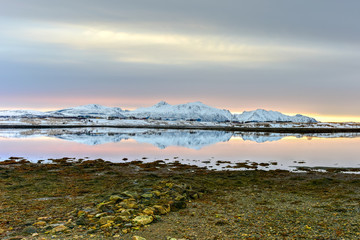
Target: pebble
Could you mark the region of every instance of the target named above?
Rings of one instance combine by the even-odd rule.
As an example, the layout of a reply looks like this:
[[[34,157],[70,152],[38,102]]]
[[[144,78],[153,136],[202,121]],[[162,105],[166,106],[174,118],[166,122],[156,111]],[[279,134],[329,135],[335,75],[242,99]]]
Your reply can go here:
[[[55,227],[52,231],[54,233],[62,232],[68,229],[69,228],[64,225],[59,225]]]
[[[145,238],[138,236],[134,236],[133,235],[132,240],[147,240]]]
[[[151,193],[144,193],[146,194],[142,194],[141,197],[146,198],[152,198],[153,196],[153,194]]]
[[[106,224],[110,221],[114,221],[115,217],[116,216],[104,216],[106,217],[101,217],[99,221],[100,224],[102,225]]]
[[[109,200],[115,202],[117,202],[124,199],[118,195],[113,195],[111,196],[110,196]]]
[[[133,219],[133,222],[137,225],[145,225],[151,223],[153,221],[153,217],[152,216],[148,216],[145,215],[141,216],[137,216],[137,217]]]
[[[28,226],[24,228],[22,232],[26,234],[32,234],[37,232],[37,229],[33,226]]]
[[[41,227],[46,225],[48,224],[44,221],[39,221],[35,223],[32,225],[39,227]]]

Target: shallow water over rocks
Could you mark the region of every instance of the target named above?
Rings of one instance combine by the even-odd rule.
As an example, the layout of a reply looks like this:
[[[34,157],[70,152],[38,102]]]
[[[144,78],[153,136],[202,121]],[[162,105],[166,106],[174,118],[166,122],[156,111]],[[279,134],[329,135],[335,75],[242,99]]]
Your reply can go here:
[[[228,169],[246,169],[243,165],[256,166],[256,169],[293,169],[307,167],[314,167],[337,168],[341,167],[354,168],[360,168],[360,133],[336,133],[296,134],[249,132],[236,132],[197,130],[165,130],[143,129],[93,128],[83,128],[81,129],[0,129],[0,160],[5,160],[11,157],[23,157],[32,161],[45,160],[52,158],[72,157],[90,159],[101,158],[105,160],[116,162],[140,160],[146,162],[161,160],[168,162],[178,161],[182,163],[221,170]]]

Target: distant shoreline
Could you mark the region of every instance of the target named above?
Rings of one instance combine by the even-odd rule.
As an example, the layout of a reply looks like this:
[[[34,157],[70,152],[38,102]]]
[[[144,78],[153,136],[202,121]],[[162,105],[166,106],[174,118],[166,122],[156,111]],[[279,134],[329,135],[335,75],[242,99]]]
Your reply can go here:
[[[260,127],[245,127],[223,126],[182,126],[168,125],[170,126],[162,125],[99,125],[0,125],[0,129],[50,129],[52,128],[57,129],[62,128],[66,129],[67,128],[134,128],[157,129],[166,129],[189,130],[203,130],[224,131],[228,131],[235,132],[233,131],[250,132],[264,132],[287,133],[329,133],[352,132],[360,132],[360,128],[311,128],[305,127],[301,128],[297,127]]]

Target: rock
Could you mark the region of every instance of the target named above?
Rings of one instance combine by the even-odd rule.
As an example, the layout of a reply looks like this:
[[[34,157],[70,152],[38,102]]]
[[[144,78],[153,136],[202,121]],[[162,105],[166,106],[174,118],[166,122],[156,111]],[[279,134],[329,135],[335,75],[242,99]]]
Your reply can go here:
[[[198,199],[199,197],[200,196],[196,193],[190,196],[192,197],[190,198],[194,199]]]
[[[175,198],[174,200],[176,201],[180,201],[185,200],[185,196],[180,194],[178,194]]]
[[[131,212],[133,211],[130,211],[134,209],[126,209],[128,210],[124,210],[118,213],[117,212],[117,216],[131,216]]]
[[[141,197],[144,198],[148,198],[148,199],[153,197],[153,194],[151,193],[144,193],[146,194],[142,194]]]
[[[53,228],[52,232],[55,233],[62,232],[68,229],[65,225],[60,225],[56,226],[55,228]]]
[[[185,201],[175,201],[170,204],[171,211],[178,211],[178,210],[186,208],[187,205]]]
[[[124,222],[128,222],[130,220],[128,216],[116,216],[114,220],[114,222],[119,223]]]
[[[113,221],[112,223],[111,221],[105,224],[100,227],[102,229],[111,228],[112,226]]]
[[[124,199],[118,195],[113,195],[111,196],[110,196],[109,200],[116,203]]]
[[[133,235],[132,240],[147,240],[145,238],[138,236],[134,236]]]
[[[137,217],[133,219],[134,224],[139,225],[145,225],[151,223],[153,221],[153,217],[152,216],[148,216],[145,215],[141,216],[137,216]]]
[[[123,226],[130,228],[128,227],[131,227],[134,225],[132,223],[127,223]]]
[[[104,202],[106,203],[101,203],[97,205],[97,208],[102,211],[105,212],[111,212],[113,211],[111,207],[111,205],[114,203],[112,202]]]
[[[162,215],[164,215],[168,213],[169,212],[165,209],[166,208],[160,205],[154,205],[153,208],[155,209],[155,213]]]
[[[138,195],[134,193],[127,191],[125,191],[121,193],[122,195],[127,197],[130,198],[137,198]]]
[[[152,192],[154,193],[153,194],[158,197],[161,195],[161,192],[157,190],[156,190]]]
[[[39,221],[35,223],[34,222],[33,226],[40,227],[42,227],[46,225],[47,223],[44,221]]]
[[[153,218],[154,216],[154,221],[161,221],[161,216],[159,215],[154,215]]]
[[[147,208],[143,210],[143,213],[147,215],[153,215],[154,213],[154,209],[152,208]]]
[[[218,221],[214,224],[217,226],[220,226],[227,225],[230,223],[226,220],[222,220],[224,219]]]
[[[95,218],[100,218],[107,215],[106,213],[99,213],[95,215]]]
[[[118,205],[124,208],[131,209],[137,209],[138,207],[137,203],[135,201],[128,199],[123,200],[121,203],[118,204]]]
[[[88,221],[87,220],[86,215],[82,215],[76,220],[75,224],[76,222],[76,225],[86,225]]]
[[[86,212],[81,210],[79,212],[78,210],[77,216],[80,217],[87,214],[86,213]]]
[[[106,224],[110,221],[114,221],[115,217],[116,216],[103,216],[105,217],[101,217],[99,220],[100,225],[102,225]]]
[[[48,231],[53,229],[53,226],[49,225],[45,226],[42,230],[44,231]]]
[[[24,228],[22,232],[25,234],[32,234],[37,232],[37,229],[33,226],[28,226]]]
[[[24,237],[22,236],[16,236],[8,238],[8,240],[24,240]]]
[[[171,188],[175,185],[172,183],[166,183],[166,187]]]

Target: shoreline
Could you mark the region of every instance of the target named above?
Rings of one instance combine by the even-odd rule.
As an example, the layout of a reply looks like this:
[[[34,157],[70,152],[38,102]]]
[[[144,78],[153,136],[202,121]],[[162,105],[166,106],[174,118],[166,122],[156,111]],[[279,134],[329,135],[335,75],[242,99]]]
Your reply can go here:
[[[222,126],[197,126],[175,125],[106,125],[100,124],[98,125],[0,125],[0,129],[55,129],[78,128],[129,128],[160,129],[189,130],[199,130],[220,131],[224,131],[233,132],[237,131],[244,132],[262,132],[285,133],[335,133],[356,132],[360,132],[360,128],[333,128],[315,127],[312,128],[306,127],[248,127]]]
[[[148,240],[173,238],[190,240],[229,239],[356,239],[360,237],[358,226],[360,205],[360,175],[331,172],[317,172],[297,173],[281,170],[264,171],[260,170],[248,171],[214,171],[178,163],[166,164],[160,161],[152,163],[131,162],[117,163],[108,162],[101,159],[93,160],[73,161],[69,158],[53,159],[53,163],[31,163],[26,161],[16,160],[8,164],[1,163],[0,174],[1,205],[0,236],[4,239],[111,239],[131,240],[135,236],[141,236]],[[150,220],[143,224],[136,221],[141,219]]]

